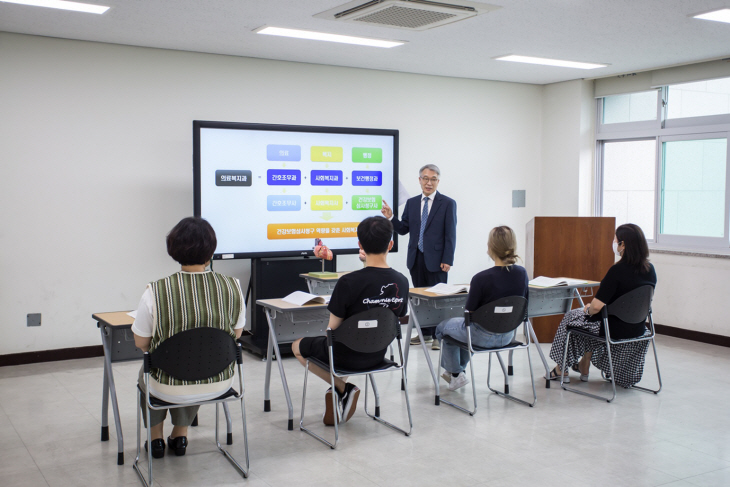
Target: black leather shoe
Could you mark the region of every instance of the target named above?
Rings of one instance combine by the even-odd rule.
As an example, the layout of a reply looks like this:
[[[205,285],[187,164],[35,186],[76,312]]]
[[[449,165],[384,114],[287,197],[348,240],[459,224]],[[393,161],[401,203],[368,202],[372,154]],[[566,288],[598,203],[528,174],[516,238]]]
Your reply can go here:
[[[188,444],[187,437],[181,436],[176,438],[168,437],[167,441],[170,449],[175,452],[176,456],[181,456],[185,455],[187,446]]]
[[[153,458],[163,458],[165,453],[165,444],[164,439],[155,439],[151,441],[152,448],[151,452]],[[148,451],[148,443],[145,441],[144,447],[146,452]]]

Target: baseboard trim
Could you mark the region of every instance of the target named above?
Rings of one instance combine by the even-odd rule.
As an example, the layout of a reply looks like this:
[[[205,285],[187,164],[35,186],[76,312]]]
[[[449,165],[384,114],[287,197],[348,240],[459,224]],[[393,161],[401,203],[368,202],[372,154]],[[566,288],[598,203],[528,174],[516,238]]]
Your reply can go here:
[[[35,363],[59,361],[103,356],[103,348],[101,345],[93,346],[60,349],[10,354],[0,355],[0,366],[8,366],[21,365]]]
[[[719,346],[730,347],[730,336],[720,335],[697,331],[690,330],[659,324],[655,324],[656,331],[658,334],[670,336]]]

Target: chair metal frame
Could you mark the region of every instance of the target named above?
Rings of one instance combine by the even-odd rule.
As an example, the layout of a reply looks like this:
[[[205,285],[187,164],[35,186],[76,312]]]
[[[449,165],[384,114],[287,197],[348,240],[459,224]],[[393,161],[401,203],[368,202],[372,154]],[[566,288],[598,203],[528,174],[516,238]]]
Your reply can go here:
[[[533,407],[536,402],[536,392],[530,352],[530,322],[527,316],[527,300],[521,296],[511,296],[496,300],[482,306],[474,312],[465,311],[465,325],[467,332],[467,343],[461,342],[446,335],[442,340],[449,344],[470,352],[471,356],[468,365],[470,370],[474,408],[470,410],[440,397],[440,401],[472,416],[477,412],[477,401],[473,362],[474,354],[489,353],[487,381],[488,388],[491,392],[521,404]],[[525,343],[513,341],[506,346],[497,348],[484,348],[473,345],[471,331],[474,326],[493,333],[503,333],[503,331],[497,331],[490,329],[488,315],[490,310],[498,308],[513,308],[518,305],[522,308],[508,314],[514,315],[514,321],[510,321],[503,329],[508,328],[506,332],[517,330],[522,324]],[[509,394],[509,377],[513,371],[507,369],[499,352],[513,352],[521,349],[527,350],[533,397],[533,402],[529,402]],[[493,353],[495,353],[502,369],[505,381],[504,392],[491,388],[491,366]],[[438,363],[438,376],[442,369],[441,363],[444,345],[442,342]],[[484,323],[474,322],[474,315],[481,319]]]
[[[327,342],[329,357],[329,364],[324,363],[316,358],[312,357],[307,358],[305,368],[301,413],[299,426],[301,430],[333,449],[337,447],[339,440],[339,424],[341,420],[335,385],[335,377],[341,378],[366,375],[365,390],[365,414],[374,420],[408,436],[412,433],[413,423],[407,385],[407,376],[403,357],[401,327],[398,317],[388,308],[378,307],[357,314],[345,319],[335,331],[327,327]],[[337,368],[333,358],[333,346],[337,341],[337,335],[338,331],[342,332],[349,327],[358,327],[358,321],[378,321],[377,328],[382,329],[383,325],[391,327],[392,333],[387,335],[388,342],[397,341],[400,363],[383,359],[384,367],[355,372]],[[307,387],[310,363],[329,371],[332,390],[332,407],[335,412],[334,419],[334,442],[329,441],[304,426],[304,422]],[[401,370],[409,423],[408,431],[380,418],[380,398],[373,374],[388,372],[393,372]],[[368,411],[368,382],[372,385],[375,402],[375,410],[373,415]]]
[[[245,410],[241,344],[223,330],[207,328],[195,328],[179,333],[194,333],[204,330],[223,333],[231,340],[231,351],[235,350],[235,360],[238,373],[238,392],[231,387],[227,392],[215,399],[192,403],[178,404],[161,401],[150,394],[149,384],[150,370],[156,368],[155,354],[160,351],[165,342],[152,353],[144,352],[144,374],[145,392],[144,397],[138,385],[137,390],[137,440],[136,455],[133,467],[145,487],[152,487],[154,483],[152,468],[152,456],[150,422],[150,410],[159,410],[201,405],[216,404],[215,440],[218,451],[224,455],[242,475],[244,478],[248,478],[250,468]],[[221,445],[219,437],[219,403],[224,406],[227,423],[230,419],[227,410],[227,402],[240,401],[242,418],[242,423],[245,457],[245,468],[225,449]],[[147,454],[148,466],[148,475],[146,479],[140,468],[139,463],[141,448],[141,408],[140,403],[143,396],[145,400],[147,407],[146,413],[147,429],[147,442],[149,446]],[[228,438],[228,444],[232,444],[230,432]],[[162,349],[162,353],[168,350]],[[184,380],[184,377],[178,377]]]
[[[634,385],[628,388],[658,394],[662,388],[662,383],[655,342],[655,327],[653,322],[651,306],[653,296],[654,286],[646,285],[635,289],[619,297],[610,305],[605,305],[601,311],[605,336],[598,335],[579,329],[567,329],[565,346],[561,368],[562,371],[566,370],[567,354],[569,341],[571,333],[579,335],[591,340],[601,342],[606,346],[609,365],[610,377],[606,377],[602,371],[602,377],[612,384],[612,397],[608,397],[589,393],[575,388],[567,387],[563,381],[565,376],[561,376],[560,385],[564,390],[612,403],[616,396],[616,390],[611,353],[611,345],[618,345],[643,341],[651,341],[654,355],[659,387],[655,390]],[[639,323],[649,321],[649,333],[635,338],[611,340],[608,320],[608,316],[614,316],[628,323]],[[626,310],[625,308],[636,304],[630,301],[643,300],[637,308]]]

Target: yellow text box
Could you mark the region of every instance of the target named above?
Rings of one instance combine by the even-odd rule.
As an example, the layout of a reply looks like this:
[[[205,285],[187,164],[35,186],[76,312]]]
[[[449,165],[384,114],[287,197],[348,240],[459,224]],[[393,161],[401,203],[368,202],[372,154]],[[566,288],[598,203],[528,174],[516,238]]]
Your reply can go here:
[[[268,240],[289,239],[318,238],[334,238],[357,237],[357,227],[360,222],[323,223],[302,223],[280,224],[271,224],[267,225],[267,236]]]
[[[343,206],[343,197],[340,195],[315,195],[311,197],[311,210],[316,211],[329,211],[342,210]]]
[[[316,162],[343,162],[343,147],[316,146],[312,146],[310,152],[311,161]]]

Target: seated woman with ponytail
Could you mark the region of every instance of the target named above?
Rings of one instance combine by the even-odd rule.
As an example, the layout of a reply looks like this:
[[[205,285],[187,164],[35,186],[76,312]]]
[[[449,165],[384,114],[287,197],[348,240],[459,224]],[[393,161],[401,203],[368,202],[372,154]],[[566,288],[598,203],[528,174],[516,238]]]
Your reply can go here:
[[[487,255],[495,262],[495,266],[480,272],[472,278],[465,309],[471,311],[475,311],[482,306],[503,297],[516,296],[528,297],[528,277],[524,268],[515,264],[518,258],[516,254],[516,240],[513,230],[506,226],[492,228],[489,234]],[[470,353],[455,346],[442,341],[442,366],[446,371],[441,377],[449,383],[448,389],[452,391],[460,388],[469,383],[464,371],[470,359]],[[498,348],[508,344],[514,339],[515,331],[497,335],[474,327],[471,334],[472,344],[487,348]],[[467,342],[467,333],[463,316],[442,321],[436,328],[436,338],[441,341],[445,335],[463,342]]]

